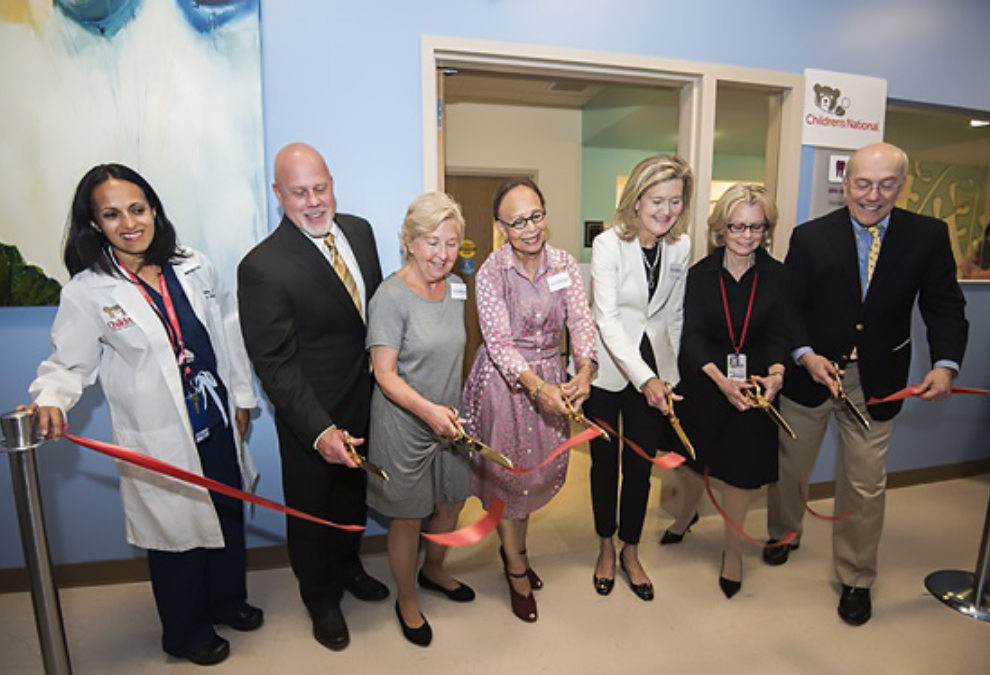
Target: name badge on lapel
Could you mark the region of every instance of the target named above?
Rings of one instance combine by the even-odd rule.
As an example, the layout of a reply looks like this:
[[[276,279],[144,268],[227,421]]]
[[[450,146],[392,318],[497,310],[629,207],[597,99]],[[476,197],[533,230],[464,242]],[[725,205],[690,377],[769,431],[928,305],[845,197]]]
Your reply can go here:
[[[106,324],[108,329],[115,332],[134,325],[134,322],[119,305],[105,306],[102,310],[107,317]]]
[[[674,263],[669,266],[669,272],[670,276],[674,278],[678,278],[684,274],[684,266],[680,264]]]
[[[571,287],[572,283],[571,277],[569,275],[565,270],[551,275],[547,279],[548,287],[551,292],[556,292]]]
[[[467,300],[467,286],[463,283],[451,282],[451,297],[455,300]]]

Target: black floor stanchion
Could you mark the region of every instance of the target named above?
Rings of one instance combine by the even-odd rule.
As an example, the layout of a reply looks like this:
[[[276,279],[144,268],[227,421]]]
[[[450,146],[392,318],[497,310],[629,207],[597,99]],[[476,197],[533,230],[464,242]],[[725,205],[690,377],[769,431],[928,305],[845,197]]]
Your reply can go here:
[[[58,593],[54,580],[43,514],[35,451],[44,442],[37,439],[34,417],[19,411],[5,414],[0,419],[4,438],[1,449],[9,454],[12,483],[26,565],[29,575],[36,622],[45,670],[48,675],[67,675],[72,673]]]
[[[979,554],[975,573],[958,570],[944,570],[931,573],[925,579],[926,589],[945,604],[961,613],[983,621],[990,621],[990,588],[988,588],[988,573],[990,573],[990,546],[987,541],[990,537],[990,501],[988,501],[987,513],[985,518]]]

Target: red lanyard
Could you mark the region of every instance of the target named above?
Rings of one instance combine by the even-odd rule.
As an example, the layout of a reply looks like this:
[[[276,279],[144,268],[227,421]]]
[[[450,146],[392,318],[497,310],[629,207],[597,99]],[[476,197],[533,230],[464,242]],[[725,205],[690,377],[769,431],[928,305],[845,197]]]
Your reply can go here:
[[[758,280],[758,271],[754,271],[754,278],[749,299],[743,327],[740,338],[740,343],[736,345],[724,280],[721,271],[719,273],[719,280],[722,298],[730,340],[735,353],[738,354],[742,351],[747,333],[755,296],[755,292]]]
[[[163,273],[159,271],[159,291],[166,309],[167,316],[163,316],[158,306],[145,288],[141,280],[116,260],[114,255],[114,261],[118,268],[138,289],[151,307],[159,317],[164,325],[178,363],[186,366],[185,370],[187,375],[191,371],[186,363],[184,343],[178,318]]]

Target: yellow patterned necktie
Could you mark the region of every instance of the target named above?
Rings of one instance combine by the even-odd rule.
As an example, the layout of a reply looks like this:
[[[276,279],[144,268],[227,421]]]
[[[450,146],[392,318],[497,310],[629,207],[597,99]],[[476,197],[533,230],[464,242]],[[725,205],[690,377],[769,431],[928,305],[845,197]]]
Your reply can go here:
[[[870,249],[868,254],[867,267],[867,285],[868,287],[872,279],[881,248],[881,234],[879,225],[866,228],[872,238]]]
[[[330,252],[332,264],[333,268],[342,282],[345,288],[350,295],[353,302],[359,313],[363,315],[362,305],[357,285],[354,278],[335,245],[333,233],[331,232],[326,235],[324,241]]]

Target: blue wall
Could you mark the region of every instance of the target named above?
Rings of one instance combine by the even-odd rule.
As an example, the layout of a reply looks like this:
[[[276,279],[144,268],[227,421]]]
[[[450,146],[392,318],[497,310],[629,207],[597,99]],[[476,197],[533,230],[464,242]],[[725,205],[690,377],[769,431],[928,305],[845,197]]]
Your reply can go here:
[[[306,140],[325,153],[334,173],[341,210],[364,214],[377,226],[380,242],[394,242],[406,205],[423,187],[421,134],[420,35],[464,37],[729,64],[794,72],[813,67],[887,78],[890,97],[990,110],[990,40],[990,4],[982,0],[879,0],[868,4],[846,0],[806,4],[786,0],[712,1],[695,3],[624,0],[575,4],[561,0],[429,0],[356,3],[348,0],[261,0],[266,154],[269,166],[276,150],[288,141]],[[61,443],[42,449],[41,470],[54,558],[60,563],[132,557],[136,555],[125,543],[112,462]],[[990,402],[981,397],[959,397],[947,403],[925,405],[912,400],[900,420],[890,457],[891,470],[962,461],[988,456]],[[8,410],[23,399],[37,363],[47,354],[51,309],[1,309],[0,314],[1,410]],[[990,285],[965,287],[973,330],[962,384],[990,386],[987,344],[990,333]],[[279,467],[270,414],[266,410],[255,423],[251,441],[263,472],[261,494],[280,499]],[[22,565],[6,463],[0,470],[0,569]],[[71,413],[74,431],[97,438],[111,438],[99,392],[93,392]],[[249,546],[261,546],[282,540],[282,519],[259,510],[249,522]],[[829,477],[833,453],[826,447],[815,478]],[[382,246],[383,264],[388,271],[398,266],[397,252]]]

